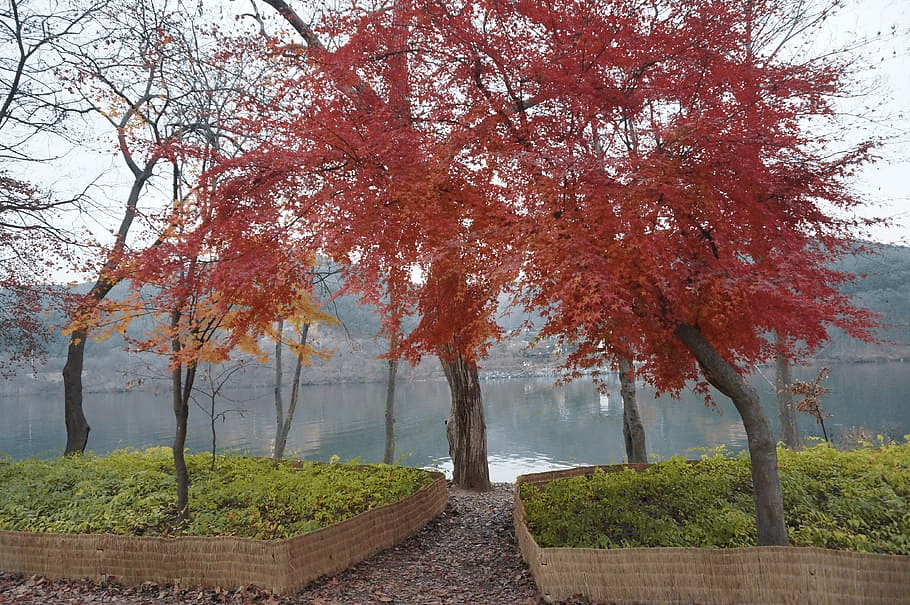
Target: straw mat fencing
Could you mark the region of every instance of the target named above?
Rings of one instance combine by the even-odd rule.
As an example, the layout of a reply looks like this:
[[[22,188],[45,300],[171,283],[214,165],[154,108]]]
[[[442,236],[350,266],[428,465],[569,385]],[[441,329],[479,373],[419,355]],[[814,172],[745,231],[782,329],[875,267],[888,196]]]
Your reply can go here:
[[[619,605],[666,604],[707,605],[790,605],[907,605],[910,601],[910,557],[871,554],[802,547],[762,547],[727,549],[672,548],[591,549],[575,548],[540,548],[524,523],[524,510],[518,494],[518,486],[523,482],[541,483],[560,478],[592,473],[595,469],[591,467],[520,476],[516,482],[514,521],[520,549],[538,587],[547,601],[561,601],[580,594],[593,601]],[[615,465],[605,470],[617,470],[630,465]]]
[[[282,594],[293,593],[319,577],[336,573],[406,539],[444,510],[447,499],[446,481],[442,473],[434,473],[433,481],[415,494],[398,502],[371,510],[339,523],[289,539],[268,541],[234,537],[181,537],[171,538],[86,534],[52,534],[0,531],[0,569],[23,574],[36,574],[52,578],[88,578],[128,584],[137,584],[147,581],[164,584],[229,588],[256,586]]]

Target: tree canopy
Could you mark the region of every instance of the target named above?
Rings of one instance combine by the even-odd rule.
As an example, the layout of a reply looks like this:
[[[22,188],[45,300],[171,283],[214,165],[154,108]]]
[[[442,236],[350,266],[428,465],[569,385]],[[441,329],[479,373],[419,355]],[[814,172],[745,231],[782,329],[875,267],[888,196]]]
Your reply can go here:
[[[786,2],[643,3],[624,0],[611,2],[430,2],[364,7],[325,19],[307,33],[324,41],[307,48],[275,45],[281,61],[295,65],[278,96],[250,112],[242,128],[263,132],[260,146],[221,164],[213,173],[221,185],[204,201],[212,218],[198,227],[226,240],[252,241],[227,216],[261,228],[260,216],[295,216],[293,230],[312,238],[319,250],[347,263],[352,283],[378,300],[393,281],[398,301],[426,319],[410,336],[410,346],[425,350],[450,341],[456,325],[473,356],[495,332],[489,320],[496,296],[523,281],[526,305],[546,310],[545,331],[580,345],[571,361],[578,366],[599,363],[616,352],[630,355],[657,386],[675,391],[700,371],[673,331],[680,324],[696,325],[724,357],[743,369],[772,356],[769,335],[776,331],[812,350],[824,342],[829,325],[866,337],[873,323],[836,289],[849,277],[830,268],[863,224],[851,217],[859,201],[849,192],[849,177],[869,155],[868,143],[833,153],[812,125],[834,118],[829,99],[847,86],[847,67],[832,60],[794,61],[770,43],[788,17]]]

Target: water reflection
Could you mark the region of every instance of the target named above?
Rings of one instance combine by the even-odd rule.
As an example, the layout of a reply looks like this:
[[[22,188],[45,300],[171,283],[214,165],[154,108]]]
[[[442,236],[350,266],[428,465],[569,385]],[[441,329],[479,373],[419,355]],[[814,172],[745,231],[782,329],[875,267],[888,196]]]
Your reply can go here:
[[[623,462],[622,407],[618,383],[609,383],[607,392],[601,395],[590,381],[578,381],[556,389],[549,378],[526,380],[499,380],[483,382],[492,480],[512,481],[517,474],[581,465]],[[367,463],[383,459],[385,384],[343,384],[304,386],[285,453],[290,457],[317,460],[357,458]],[[910,375],[905,364],[836,365],[826,385],[832,390],[822,405],[831,416],[825,425],[836,435],[854,426],[895,437],[910,433]],[[686,393],[681,399],[655,398],[649,387],[638,385],[639,407],[651,456],[665,458],[675,454],[696,455],[697,451],[723,444],[735,450],[746,447],[746,435],[732,404],[718,396],[716,407],[705,407],[702,396]],[[86,393],[84,409],[92,427],[88,448],[100,453],[123,447],[171,446],[174,428],[170,399],[166,392]],[[444,423],[450,402],[446,382],[400,382],[396,392],[396,452],[404,464],[450,469]],[[0,450],[13,458],[60,455],[65,439],[61,393],[49,392],[40,396],[11,394],[0,398]],[[270,389],[236,389],[215,409],[238,409],[216,423],[218,448],[267,455],[274,439],[274,402]],[[210,419],[195,405],[190,411],[189,450],[206,452],[211,446]],[[752,381],[759,388],[774,425],[773,388],[758,375]],[[821,435],[812,418],[800,417],[801,434]],[[816,368],[797,368],[797,378],[814,379]]]
[[[605,415],[610,415],[616,411],[613,406],[611,400],[611,396],[609,392],[605,393],[599,393],[599,410],[600,414]],[[622,407],[619,407],[619,412],[622,413]]]

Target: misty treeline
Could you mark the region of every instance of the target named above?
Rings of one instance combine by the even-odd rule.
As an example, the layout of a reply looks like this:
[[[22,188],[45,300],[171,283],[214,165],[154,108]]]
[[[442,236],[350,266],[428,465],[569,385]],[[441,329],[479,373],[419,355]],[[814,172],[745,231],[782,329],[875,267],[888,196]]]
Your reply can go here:
[[[880,342],[865,342],[833,329],[829,343],[813,357],[820,362],[863,362],[910,360],[910,248],[890,245],[873,245],[874,253],[844,256],[835,267],[858,277],[842,286],[843,291],[881,317]],[[384,381],[387,377],[387,365],[380,357],[385,351],[384,345],[375,338],[381,328],[381,317],[375,308],[360,303],[355,296],[343,295],[333,300],[333,311],[340,324],[314,327],[316,345],[333,354],[326,359],[315,361],[313,367],[303,373],[302,383]],[[128,343],[120,334],[114,334],[109,338],[99,341],[91,340],[87,346],[93,370],[118,368],[107,373],[102,382],[104,389],[137,388],[152,381],[164,379],[165,362],[152,355],[127,355]],[[493,359],[481,363],[481,369],[497,376],[520,374],[522,364],[532,363],[555,370],[561,357],[553,345],[533,344],[534,330],[525,330],[492,349]],[[56,381],[56,366],[66,355],[68,340],[59,328],[66,323],[65,315],[45,298],[40,306],[45,312],[35,313],[35,321],[48,336],[47,355],[51,362],[38,367],[39,372],[21,371],[11,379],[21,387],[33,382],[36,389],[50,381]],[[257,369],[258,362],[251,357],[247,359],[247,369],[233,378],[238,384],[271,385],[273,378],[269,363]],[[516,317],[504,310],[499,320],[505,330],[513,330],[526,319],[532,323],[540,318]],[[421,379],[431,375],[440,380],[443,376],[440,369],[433,364],[423,364]],[[130,329],[136,339],[150,327],[150,320],[138,320]],[[70,287],[77,294],[87,292],[89,284]],[[123,295],[126,284],[109,294],[113,299]],[[11,336],[2,335],[3,347],[11,346]],[[405,367],[400,376],[405,379],[410,375]]]

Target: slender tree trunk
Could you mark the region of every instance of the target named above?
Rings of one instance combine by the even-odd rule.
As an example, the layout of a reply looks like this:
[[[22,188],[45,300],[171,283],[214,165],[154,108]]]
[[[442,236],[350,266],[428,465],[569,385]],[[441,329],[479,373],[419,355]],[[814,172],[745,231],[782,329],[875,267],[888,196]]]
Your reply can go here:
[[[272,458],[278,460],[283,458],[289,433],[299,397],[299,388],[304,362],[304,355],[299,352],[296,358],[296,363],[289,404],[286,415],[283,411],[282,359],[281,354],[282,346],[279,341],[276,345],[276,376],[275,395],[276,417],[276,434]],[[310,324],[303,324],[298,344],[302,347],[306,345]],[[279,325],[279,331],[283,328],[283,320]]]
[[[211,395],[209,413],[211,436],[212,439],[211,444],[211,461],[210,468],[213,472],[216,467],[217,438],[216,423],[216,397],[217,393],[213,391]]]
[[[792,367],[789,360],[781,351],[776,354],[776,374],[775,381],[780,429],[780,438],[786,447],[796,450],[800,447],[797,422],[792,393],[789,387],[793,384]]]
[[[644,426],[640,417],[637,403],[635,382],[632,365],[626,357],[618,357],[618,364],[621,396],[623,403],[623,433],[627,459],[628,463],[648,463]]]
[[[758,394],[706,339],[699,328],[686,324],[679,324],[675,330],[676,336],[695,356],[708,382],[731,399],[741,417],[747,433],[759,545],[789,545],[785,521],[775,440],[767,417],[762,408]]]
[[[481,491],[489,490],[491,486],[488,467],[486,431],[481,392],[476,364],[465,360],[454,347],[447,347],[438,355],[451,390],[451,411],[446,423],[450,455],[453,462],[453,483],[460,488]]]
[[[174,462],[177,493],[177,499],[175,509],[176,522],[184,521],[189,515],[189,476],[184,453],[187,433],[189,402],[193,387],[196,371],[195,364],[186,366],[179,364],[172,371],[172,400],[176,423],[175,439],[173,443],[172,452]],[[177,331],[182,316],[178,306],[171,314],[171,323],[174,333],[172,344],[172,349],[175,355],[179,353],[182,347]],[[184,367],[187,375],[183,376]]]
[[[189,477],[184,454],[187,433],[188,415],[188,401],[192,383],[194,371],[192,367],[187,367],[187,377],[183,379],[183,366],[179,366],[172,371],[173,406],[176,422],[176,431],[172,449],[174,462],[177,493],[177,499],[175,509],[177,521],[188,518],[189,511],[188,491],[189,487]]]
[[[398,358],[390,358],[388,361],[388,377],[387,392],[385,412],[385,420],[386,436],[384,458],[384,463],[391,464],[394,462],[395,450],[395,432],[394,428],[395,420],[394,410],[396,381],[398,364]]]
[[[284,417],[283,404],[283,346],[281,340],[283,334],[284,322],[282,318],[278,323],[277,330],[280,337],[276,339],[275,346],[275,374],[274,397],[276,416],[276,429],[273,447],[272,457],[277,460],[282,458],[284,448],[279,446]]]

